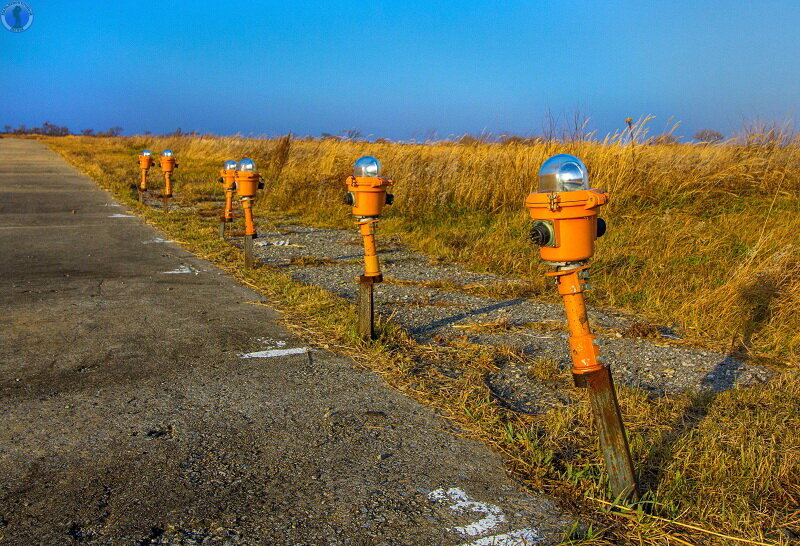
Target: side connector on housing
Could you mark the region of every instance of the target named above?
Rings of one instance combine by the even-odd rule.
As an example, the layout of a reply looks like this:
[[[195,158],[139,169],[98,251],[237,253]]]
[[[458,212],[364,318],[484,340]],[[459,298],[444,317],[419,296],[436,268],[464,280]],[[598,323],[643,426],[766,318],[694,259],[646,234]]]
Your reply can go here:
[[[531,242],[535,245],[542,247],[556,247],[557,243],[555,231],[553,222],[549,220],[538,220],[534,221],[529,235]]]

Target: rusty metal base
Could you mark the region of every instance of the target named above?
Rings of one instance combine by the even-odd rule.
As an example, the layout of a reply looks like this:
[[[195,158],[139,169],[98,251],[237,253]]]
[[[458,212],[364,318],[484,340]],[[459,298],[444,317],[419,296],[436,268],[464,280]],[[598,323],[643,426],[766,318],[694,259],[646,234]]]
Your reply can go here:
[[[373,291],[374,283],[374,277],[361,276],[359,281],[358,302],[358,331],[360,336],[365,339],[372,340],[376,339],[374,323],[374,295]]]
[[[381,283],[383,280],[382,273],[381,275],[373,276],[361,275],[357,278],[359,283],[363,283],[374,284]]]
[[[574,376],[581,375],[581,379],[574,377],[576,384],[580,381],[589,394],[595,425],[598,431],[600,448],[608,471],[610,484],[614,497],[622,501],[638,500],[638,485],[634,470],[629,447],[610,370],[608,367],[597,371],[586,374],[574,374]]]
[[[252,269],[254,266],[253,250],[254,244],[253,246],[254,235],[245,235],[244,240],[244,265],[245,269]]]

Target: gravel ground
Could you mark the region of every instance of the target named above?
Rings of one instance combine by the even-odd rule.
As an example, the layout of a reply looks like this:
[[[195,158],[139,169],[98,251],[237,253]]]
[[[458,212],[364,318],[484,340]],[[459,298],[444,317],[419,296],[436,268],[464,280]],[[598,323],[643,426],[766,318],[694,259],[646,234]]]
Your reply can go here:
[[[382,238],[378,229],[378,244],[383,272],[388,281],[375,286],[377,311],[404,326],[419,342],[432,343],[464,337],[476,343],[512,347],[532,356],[556,360],[567,378],[570,365],[564,313],[561,305],[532,301],[519,297],[500,299],[477,295],[469,287],[488,286],[516,281],[496,275],[471,272],[458,265],[435,265],[424,256],[411,251],[392,238]],[[718,392],[740,385],[769,380],[770,373],[766,368],[748,363],[719,352],[686,347],[677,343],[675,334],[665,330],[659,339],[641,339],[626,336],[637,320],[624,314],[593,309],[588,313],[598,333],[604,359],[610,364],[619,382],[644,389],[654,396],[678,392],[703,390]],[[356,230],[317,229],[298,225],[287,225],[261,233],[256,243],[256,254],[264,263],[284,268],[298,281],[322,287],[354,301],[357,292],[354,280],[362,271],[362,250],[360,237]],[[536,411],[545,399],[549,405],[563,399],[563,395],[531,380],[523,364],[511,360],[489,379],[490,386],[497,395],[521,411]],[[500,327],[480,328],[475,323],[499,323]]]

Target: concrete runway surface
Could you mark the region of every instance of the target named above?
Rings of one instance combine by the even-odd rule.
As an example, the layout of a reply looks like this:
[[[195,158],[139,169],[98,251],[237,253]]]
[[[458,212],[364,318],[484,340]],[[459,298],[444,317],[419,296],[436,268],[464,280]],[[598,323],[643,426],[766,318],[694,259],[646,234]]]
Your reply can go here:
[[[550,500],[525,493],[507,477],[499,458],[482,445],[459,436],[458,431],[427,408],[386,387],[376,374],[355,368],[346,357],[313,348],[280,325],[275,309],[249,304],[262,298],[208,263],[195,257],[137,218],[45,146],[34,140],[4,138],[0,140],[0,544],[550,544],[572,520]]]

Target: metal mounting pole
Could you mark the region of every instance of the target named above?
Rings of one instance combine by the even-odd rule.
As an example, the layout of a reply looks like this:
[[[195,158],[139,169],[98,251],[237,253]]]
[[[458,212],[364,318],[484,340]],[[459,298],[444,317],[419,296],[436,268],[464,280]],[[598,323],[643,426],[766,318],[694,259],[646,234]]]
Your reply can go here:
[[[573,376],[576,386],[587,388],[592,408],[594,421],[598,431],[600,448],[606,465],[613,494],[616,498],[623,500],[636,499],[638,495],[638,486],[610,369],[599,360],[599,349],[595,343],[589,324],[584,297],[585,284],[580,282],[588,277],[587,266],[583,265],[546,274],[557,278],[558,292],[563,296],[570,335],[569,342],[573,363]]]
[[[256,236],[256,231],[254,222],[252,206],[253,202],[253,198],[249,196],[244,196],[242,199],[242,205],[245,222],[244,249],[245,259],[244,269],[252,269],[254,265],[253,252],[253,241]]]
[[[244,265],[245,269],[252,269],[254,265],[253,254],[253,247],[254,235],[244,235]]]
[[[163,192],[164,206],[164,211],[169,213],[169,198],[172,197],[172,183],[171,172],[164,172],[165,182],[165,187]]]
[[[225,197],[225,203],[220,218],[220,237],[224,239],[226,228],[225,224],[233,221],[233,214],[232,210],[233,204],[233,188],[224,189]]]
[[[361,337],[372,340],[376,339],[374,323],[374,296],[373,289],[376,277],[363,275],[359,277],[358,306],[358,332]]]
[[[377,223],[377,218],[362,218],[357,223],[363,239],[364,248],[365,274],[359,277],[358,312],[358,323],[359,333],[361,337],[372,340],[376,339],[374,323],[374,298],[373,292],[374,284],[382,282],[382,278],[375,240],[375,230]]]
[[[139,203],[142,204],[144,203],[144,194],[147,188],[147,169],[140,169],[140,182],[138,186],[138,191]]]
[[[582,378],[589,395],[595,424],[598,431],[600,448],[608,471],[611,488],[614,496],[622,500],[635,499],[638,495],[636,478],[628,444],[610,369],[606,367],[598,371],[585,374]]]

